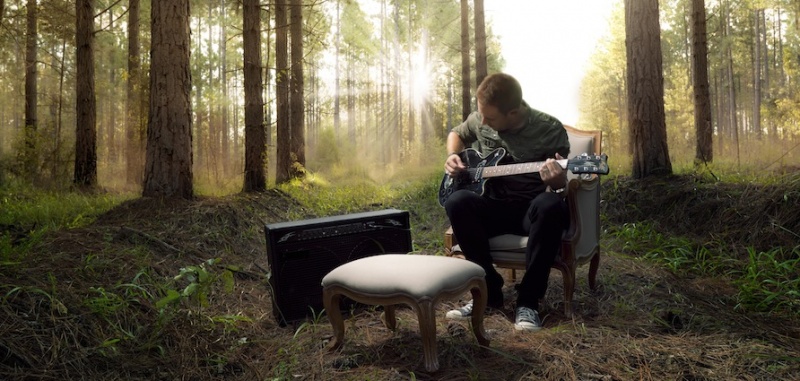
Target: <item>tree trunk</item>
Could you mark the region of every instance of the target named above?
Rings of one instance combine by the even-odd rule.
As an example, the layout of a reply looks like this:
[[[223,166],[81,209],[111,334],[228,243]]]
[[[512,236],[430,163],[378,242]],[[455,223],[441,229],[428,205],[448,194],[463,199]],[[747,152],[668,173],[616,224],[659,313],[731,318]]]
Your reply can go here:
[[[145,176],[143,196],[150,197],[184,198],[189,199],[193,197],[192,119],[190,94],[191,84],[190,57],[190,30],[189,26],[190,8],[190,0],[172,0],[170,1],[154,1],[151,6],[152,34],[150,69],[150,110],[148,123]]]
[[[245,117],[245,153],[244,192],[264,191],[266,187],[266,140],[264,124],[264,104],[262,95],[263,91],[261,69],[260,2],[259,0],[243,0],[243,30]]]
[[[305,151],[305,119],[304,94],[303,29],[303,0],[291,0],[290,4],[291,8],[291,80],[290,84],[291,102],[291,143],[293,160],[291,176],[295,178],[303,177],[305,172],[304,168],[306,164]]]
[[[380,98],[379,103],[380,115],[378,124],[383,128],[376,128],[376,139],[380,147],[380,154],[379,161],[385,163],[388,159],[385,145],[388,141],[387,136],[387,132],[388,96],[387,92],[388,72],[386,59],[388,42],[386,36],[386,28],[384,22],[386,18],[386,0],[381,0],[380,35],[380,69],[379,86]]]
[[[76,5],[76,132],[74,181],[76,185],[88,187],[95,186],[97,182],[96,123],[96,105],[94,75],[95,71],[94,64],[94,0],[77,0]]]
[[[143,148],[141,143],[143,134],[141,127],[141,71],[139,37],[140,29],[140,0],[129,0],[128,19],[128,70],[126,102],[126,169],[126,182],[131,185],[135,184],[141,186],[143,171]]]
[[[468,0],[461,0],[461,55],[462,69],[461,73],[462,115],[462,120],[466,120],[471,112],[470,81],[470,52],[469,43]]]
[[[291,177],[291,147],[290,98],[289,89],[290,75],[288,65],[287,6],[286,2],[279,2],[275,4],[276,52],[276,91],[277,113],[276,117],[277,129],[277,144],[276,183],[280,184],[289,181]]]
[[[275,162],[274,156],[269,156],[275,154],[271,147],[274,147],[272,131],[273,120],[271,99],[273,78],[271,68],[267,67],[271,59],[271,38],[272,32],[271,23],[267,22],[265,34],[266,38],[262,46],[262,53],[266,54],[265,58],[262,62],[262,66],[265,66],[264,75],[262,81],[264,89],[262,93],[265,98],[264,103],[266,145],[267,149],[266,158],[266,164],[267,172],[269,172],[270,164]],[[270,8],[267,8],[266,20],[271,19],[272,14]],[[263,65],[265,61],[267,65]]]
[[[692,0],[692,35],[693,57],[692,61],[694,100],[694,116],[696,136],[696,163],[704,163],[713,161],[713,146],[712,142],[713,130],[708,73],[708,55],[705,4],[705,0]]]
[[[355,64],[355,59],[351,53],[345,53],[345,81],[344,79],[345,86],[345,107],[348,116],[347,121],[347,137],[349,141],[356,142],[356,115],[355,111],[356,101],[355,78],[354,80],[355,70],[354,68]]]
[[[394,94],[394,110],[392,113],[393,135],[391,139],[392,144],[389,147],[391,161],[395,162],[402,159],[405,152],[403,149],[403,138],[402,107],[401,76],[399,68],[402,67],[400,40],[401,30],[399,4],[395,3],[393,19],[395,28],[395,32],[393,40],[394,50],[394,68],[398,69],[394,76],[393,80]]]
[[[220,82],[220,86],[222,93],[222,98],[220,104],[220,123],[221,165],[223,177],[226,179],[232,170],[232,163],[230,159],[230,132],[229,119],[230,103],[228,87],[227,45],[227,28],[228,22],[226,6],[226,0],[220,0],[219,6],[222,20],[219,30],[220,60],[221,64],[219,72]]]
[[[341,0],[336,0],[336,33],[334,37],[335,50],[334,55],[335,55],[334,70],[335,74],[334,91],[334,116],[333,114],[334,122],[334,130],[337,134],[340,130],[341,117],[340,112],[340,63],[339,65],[341,51],[340,50],[341,28]]]
[[[658,0],[625,0],[625,18],[628,90],[628,120],[633,132],[633,155],[632,176],[638,179],[654,175],[670,175],[672,171],[667,144],[661,51]]]
[[[26,175],[33,178],[37,172],[38,163],[37,140],[37,99],[38,95],[37,62],[38,33],[37,28],[37,0],[28,0],[27,5],[27,20],[25,70],[25,145],[24,159]]]
[[[408,10],[407,53],[407,67],[409,68],[408,87],[409,91],[407,99],[409,100],[408,115],[408,128],[407,141],[410,147],[415,142],[416,118],[415,108],[418,106],[415,101],[416,94],[414,73],[415,71],[413,68],[414,62],[415,42],[414,38],[413,13],[413,1],[408,1]]]
[[[728,93],[728,120],[730,137],[732,138],[736,154],[737,168],[740,163],[739,140],[737,115],[738,113],[736,95],[737,95],[734,71],[732,44],[727,44],[725,50],[726,78]],[[730,3],[726,0],[723,10],[723,18],[727,21],[723,24],[724,36],[732,36],[730,28]]]
[[[758,140],[762,139],[761,120],[761,115],[760,111],[762,95],[762,71],[761,73],[762,65],[762,42],[761,44],[762,36],[761,15],[762,9],[757,9],[754,11],[753,48],[753,129]]]
[[[474,0],[475,45],[476,73],[476,86],[479,85],[488,74],[487,62],[486,39],[484,13],[484,4],[483,0]]]

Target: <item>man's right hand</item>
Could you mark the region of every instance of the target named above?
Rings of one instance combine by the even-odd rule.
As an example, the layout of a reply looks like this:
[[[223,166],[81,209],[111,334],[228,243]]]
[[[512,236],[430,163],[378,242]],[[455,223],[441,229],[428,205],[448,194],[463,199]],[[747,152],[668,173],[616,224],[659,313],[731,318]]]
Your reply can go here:
[[[459,154],[453,153],[447,157],[444,167],[446,173],[450,175],[450,177],[454,177],[458,172],[466,170],[466,167],[462,161]]]

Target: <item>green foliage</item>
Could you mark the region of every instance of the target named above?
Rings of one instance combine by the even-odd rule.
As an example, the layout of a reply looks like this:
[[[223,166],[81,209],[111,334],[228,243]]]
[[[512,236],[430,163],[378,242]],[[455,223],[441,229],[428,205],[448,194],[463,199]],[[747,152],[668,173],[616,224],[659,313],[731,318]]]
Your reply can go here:
[[[797,141],[800,112],[800,94],[795,86],[788,85],[800,70],[797,58],[800,49],[798,29],[792,27],[800,9],[775,1],[714,2],[706,1],[708,56],[708,69],[714,131],[714,162],[722,161],[738,172],[754,166],[763,171],[765,164],[771,167],[796,166],[800,152]],[[630,148],[627,121],[627,99],[624,3],[617,0],[609,25],[610,34],[603,37],[590,61],[582,85],[579,128],[604,130],[604,151],[612,157],[627,156]],[[673,166],[690,165],[694,160],[696,144],[693,110],[692,69],[691,2],[684,0],[666,0],[659,3],[661,30],[664,97],[668,148]],[[761,59],[755,60],[754,18],[757,10],[763,11],[762,30]],[[760,130],[754,129],[753,111],[756,107],[761,111]],[[760,77],[754,80],[754,63],[759,61],[762,67]],[[755,97],[755,83],[762,85],[760,99]],[[786,31],[777,36],[771,35],[770,30]],[[731,118],[738,132],[734,133]]]
[[[764,252],[758,252],[752,248],[748,248],[748,259],[743,272],[733,274],[738,278],[735,282],[739,288],[740,307],[762,311],[784,310],[800,314],[800,245],[789,255],[779,248]]]
[[[204,307],[208,305],[208,298],[212,289],[217,283],[221,281],[225,291],[231,293],[234,287],[233,273],[228,269],[224,269],[220,272],[214,270],[220,260],[218,259],[210,259],[200,264],[181,268],[179,274],[172,279],[176,282],[186,284],[181,290],[171,288],[166,290],[166,295],[156,302],[156,307],[162,309],[168,306],[177,305],[180,301],[185,299],[193,301],[200,307]]]
[[[738,288],[739,308],[765,312],[775,312],[800,313],[800,253],[800,247],[795,247],[790,254],[779,248],[765,252],[758,252],[752,248],[748,248],[748,259],[744,261],[724,254],[728,248],[724,243],[713,242],[697,245],[688,239],[680,237],[669,237],[659,233],[653,225],[648,223],[630,223],[608,230],[608,235],[623,251],[661,265],[679,275],[688,275],[712,277],[729,277]]]
[[[131,197],[131,195],[109,194],[88,194],[76,192],[60,192],[50,191],[24,186],[17,186],[0,189],[0,226],[20,226],[40,230],[65,228],[70,229],[88,225],[98,216]]]
[[[45,232],[53,230],[79,228],[90,224],[99,216],[132,196],[123,194],[90,194],[75,192],[68,192],[50,191],[16,183],[0,188],[0,263],[13,261],[26,253],[42,236]]]
[[[658,232],[656,228],[650,224],[644,223],[629,223],[623,225],[616,230],[609,231],[624,252],[656,262],[663,265],[673,272],[680,273],[692,273],[698,275],[713,275],[717,265],[710,262],[709,250],[705,247],[695,247],[690,240],[678,237],[668,237]]]

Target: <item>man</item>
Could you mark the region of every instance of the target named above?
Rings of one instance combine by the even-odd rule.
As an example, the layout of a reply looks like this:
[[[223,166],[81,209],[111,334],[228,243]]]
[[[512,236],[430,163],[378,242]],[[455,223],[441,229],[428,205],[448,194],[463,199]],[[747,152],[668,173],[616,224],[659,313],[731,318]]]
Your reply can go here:
[[[567,182],[566,173],[554,159],[566,158],[569,152],[568,136],[561,122],[551,116],[531,108],[522,99],[522,90],[517,80],[510,75],[499,73],[487,76],[477,89],[478,111],[471,114],[465,121],[450,132],[447,139],[448,156],[445,163],[445,171],[453,177],[467,168],[458,153],[470,145],[484,156],[500,147],[505,148],[512,162],[546,161],[538,173],[491,178],[487,183],[482,196],[464,188],[455,192],[447,198],[444,206],[455,235],[466,258],[482,267],[486,272],[489,307],[503,308],[503,278],[493,266],[489,250],[489,238],[502,234],[516,234],[529,236],[526,252],[527,268],[518,288],[515,315],[516,330],[535,331],[541,329],[541,321],[538,315],[538,302],[545,294],[551,266],[558,251],[562,234],[569,224],[568,208],[563,198]],[[465,319],[472,315],[472,301],[465,306],[447,313],[447,319]]]

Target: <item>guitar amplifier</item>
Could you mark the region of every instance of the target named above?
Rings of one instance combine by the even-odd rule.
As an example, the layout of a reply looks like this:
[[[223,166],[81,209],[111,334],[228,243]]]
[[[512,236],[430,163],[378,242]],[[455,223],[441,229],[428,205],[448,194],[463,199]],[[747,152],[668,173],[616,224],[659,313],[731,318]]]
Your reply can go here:
[[[394,209],[385,210],[270,224],[265,227],[267,253],[271,274],[269,281],[273,297],[273,315],[281,326],[321,312],[323,308],[321,279],[330,271],[344,263],[369,256],[391,253],[406,253],[413,250],[408,212]],[[353,303],[345,300],[342,311],[347,311]]]

